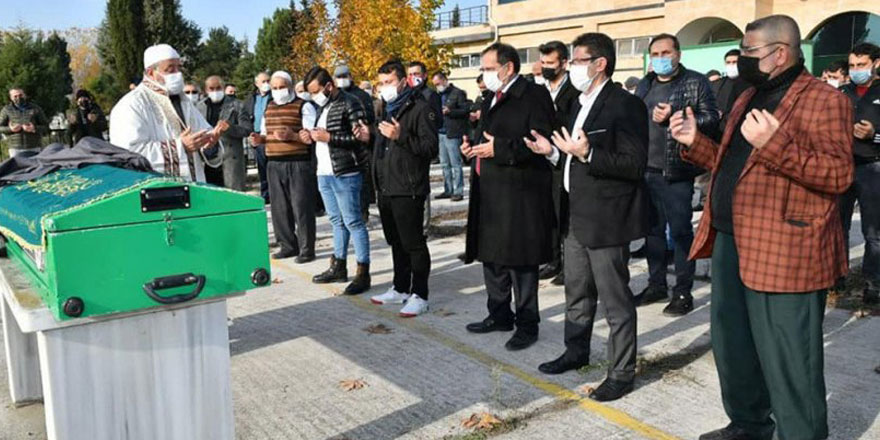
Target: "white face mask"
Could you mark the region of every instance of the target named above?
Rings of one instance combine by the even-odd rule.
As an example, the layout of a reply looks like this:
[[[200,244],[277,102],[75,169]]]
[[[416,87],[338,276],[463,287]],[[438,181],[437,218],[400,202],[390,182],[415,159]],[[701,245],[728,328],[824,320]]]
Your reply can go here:
[[[283,105],[295,98],[295,94],[291,95],[291,90],[284,88],[286,89],[279,89],[271,91],[272,97],[274,102],[279,105]]]
[[[380,93],[383,100],[387,103],[394,101],[399,95],[398,90],[398,85],[387,85],[380,88]]]
[[[195,103],[198,101],[199,97],[199,95],[194,93],[195,94],[188,94],[184,95],[193,103]]]
[[[545,78],[542,77],[544,76],[537,76],[533,78],[535,79],[534,80],[537,85],[546,85],[547,82]]]
[[[446,91],[447,87],[448,86],[442,85],[438,85],[436,88],[437,92],[439,93],[443,93]]]
[[[311,96],[313,102],[315,102],[318,106],[323,107],[329,100],[329,99],[323,90],[317,94]]]
[[[312,99],[311,94],[307,92],[303,92],[298,94],[298,96],[302,99],[306,101],[311,101]]]
[[[351,84],[351,79],[347,78],[339,78],[335,79],[336,86],[342,89],[347,89]]]
[[[420,77],[412,77],[412,86],[415,88],[419,86],[423,83],[423,79]]]
[[[736,64],[728,64],[725,66],[726,72],[726,74],[728,78],[735,79],[739,76],[738,67]]]
[[[266,93],[270,92],[271,88],[270,84],[268,82],[264,82],[259,88],[261,92]]]
[[[827,84],[835,88],[836,89],[840,87],[840,83],[839,80],[833,79],[829,79],[828,81],[827,79]]]
[[[598,71],[593,77],[589,77],[589,66],[585,65],[572,65],[569,70],[569,76],[572,84],[579,92],[586,92],[591,86],[593,82],[598,75]]]
[[[488,89],[494,93],[501,89],[503,85],[503,83],[498,76],[498,71],[488,71],[483,73],[483,77],[484,83]]]
[[[178,95],[182,93],[184,86],[184,81],[183,76],[181,72],[175,72],[177,73],[165,74],[161,74],[164,81],[163,89],[167,92],[168,95]]]
[[[224,95],[223,91],[210,91],[212,92],[208,92],[208,96],[211,101],[216,104],[220,102],[224,99]]]

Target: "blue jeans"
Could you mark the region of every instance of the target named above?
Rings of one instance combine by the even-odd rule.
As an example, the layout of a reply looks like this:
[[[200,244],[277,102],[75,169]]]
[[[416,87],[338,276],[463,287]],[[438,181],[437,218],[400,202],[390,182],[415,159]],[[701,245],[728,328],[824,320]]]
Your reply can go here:
[[[363,184],[363,173],[348,176],[318,176],[319,191],[323,200],[326,212],[333,228],[333,234],[334,254],[337,259],[343,260],[347,258],[349,240],[353,238],[356,257],[359,264],[370,264],[370,246],[368,232],[361,213],[361,188]]]
[[[693,226],[691,222],[693,214],[691,203],[694,187],[694,180],[670,182],[660,173],[648,172],[646,178],[650,201],[649,218],[650,227],[646,240],[646,253],[649,269],[649,284],[663,288],[667,287],[666,276],[666,260],[667,240],[666,225],[669,224],[669,231],[673,242],[676,283],[673,293],[689,296],[693,287],[696,263],[687,259],[694,237]]]
[[[851,187],[840,199],[845,244],[849,254],[849,235],[855,202],[858,201],[861,219],[860,220],[862,233],[865,241],[865,251],[862,268],[862,273],[868,285],[868,289],[875,290],[880,289],[880,162],[875,162],[855,166],[855,178]]]
[[[462,138],[449,138],[444,134],[439,134],[439,157],[443,169],[444,183],[444,193],[457,196],[463,195],[463,182],[462,159],[460,149],[462,142]]]

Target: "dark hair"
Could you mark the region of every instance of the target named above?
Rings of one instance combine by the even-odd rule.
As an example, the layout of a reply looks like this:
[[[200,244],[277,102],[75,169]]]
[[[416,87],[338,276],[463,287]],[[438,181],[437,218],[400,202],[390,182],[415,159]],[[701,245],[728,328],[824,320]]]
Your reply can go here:
[[[854,46],[850,53],[857,56],[864,56],[866,55],[870,57],[871,61],[876,61],[880,56],[880,48],[876,45],[869,43],[865,42]]]
[[[732,49],[725,53],[724,57],[725,59],[731,56],[737,56],[737,57],[741,56],[741,51],[738,49]]]
[[[849,68],[848,61],[844,60],[835,60],[830,63],[823,71],[830,72],[834,72],[841,71],[845,75],[849,75]]]
[[[614,42],[610,37],[602,33],[586,33],[577,37],[572,44],[573,47],[586,47],[590,53],[595,58],[605,58],[606,62],[605,75],[610,78],[614,74],[616,63],[616,54]]]
[[[476,81],[478,84],[484,81],[483,79],[483,75],[481,72],[476,79]]]
[[[513,63],[514,70],[514,74],[516,74],[520,71],[521,65],[519,55],[516,48],[508,44],[497,42],[491,45],[482,51],[481,56],[493,51],[496,52],[497,59],[499,64],[503,65],[510,62]]]
[[[437,77],[439,77],[438,76],[444,80],[448,79],[447,75],[441,70],[437,70],[432,76],[432,78]]]
[[[393,73],[396,75],[398,80],[402,79],[406,77],[406,72],[402,63],[398,60],[389,60],[382,65],[378,70],[378,73],[383,74],[388,74]]]
[[[760,18],[746,25],[745,32],[763,32],[770,41],[779,42],[786,45],[796,58],[802,58],[803,54],[800,46],[802,42],[801,37],[800,29],[796,21],[792,17],[780,14],[776,14]]]
[[[333,78],[327,70],[319,66],[316,66],[311,69],[308,72],[305,76],[303,82],[305,88],[313,81],[317,80],[319,85],[323,87],[329,82],[333,82]]]
[[[555,52],[560,60],[560,61],[569,59],[569,52],[568,48],[565,44],[558,40],[554,40],[540,45],[538,49],[541,54],[546,55]]]
[[[419,61],[414,61],[409,63],[408,67],[419,67],[422,74],[427,74],[427,68],[425,64],[423,62]]]
[[[673,42],[674,48],[677,52],[681,50],[680,43],[677,37],[671,34],[666,33],[662,33],[657,35],[650,40],[649,46],[649,51],[655,42],[663,40],[670,40]]]
[[[706,76],[707,78],[713,76],[721,76],[721,73],[717,70],[713,69],[706,72]]]

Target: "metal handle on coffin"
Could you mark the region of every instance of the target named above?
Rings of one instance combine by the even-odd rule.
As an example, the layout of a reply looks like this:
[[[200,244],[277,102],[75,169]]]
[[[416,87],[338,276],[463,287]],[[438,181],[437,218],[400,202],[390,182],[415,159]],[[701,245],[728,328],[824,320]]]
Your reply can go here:
[[[143,288],[146,294],[152,299],[161,304],[174,304],[186,302],[196,298],[202,291],[205,285],[206,279],[205,275],[195,275],[191,273],[156,278],[151,281],[144,284]],[[157,290],[179,287],[196,284],[193,291],[187,294],[181,294],[169,296],[162,296],[157,293]]]

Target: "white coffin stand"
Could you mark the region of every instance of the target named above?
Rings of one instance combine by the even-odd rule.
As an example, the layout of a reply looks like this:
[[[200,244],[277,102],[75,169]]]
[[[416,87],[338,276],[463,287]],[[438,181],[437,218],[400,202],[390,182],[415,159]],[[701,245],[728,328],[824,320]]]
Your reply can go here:
[[[88,318],[57,322],[14,261],[0,257],[0,299],[11,395],[14,403],[20,405],[42,400],[44,404],[48,439],[53,440],[232,440],[234,436],[233,409],[230,382],[230,361],[225,299],[200,301],[108,317]]]

